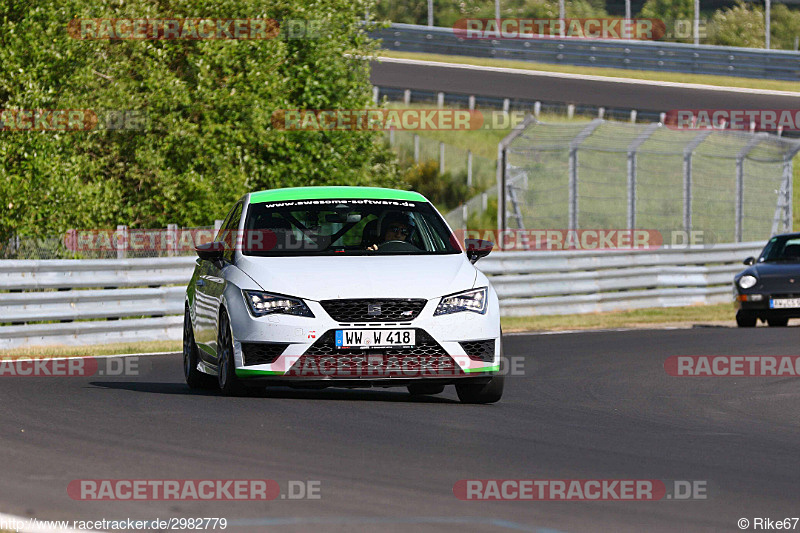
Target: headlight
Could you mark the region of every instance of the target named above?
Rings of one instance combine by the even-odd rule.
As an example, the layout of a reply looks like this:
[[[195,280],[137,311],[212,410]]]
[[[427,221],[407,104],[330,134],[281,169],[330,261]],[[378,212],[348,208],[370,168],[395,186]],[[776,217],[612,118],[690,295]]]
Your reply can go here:
[[[314,317],[313,313],[302,300],[281,295],[277,295],[259,291],[244,290],[243,293],[252,314],[257,317],[273,314],[286,314],[298,316]]]
[[[487,288],[474,289],[448,296],[442,298],[434,314],[436,316],[465,311],[470,311],[482,314],[485,314],[487,307]]]
[[[757,281],[757,278],[751,275],[745,275],[740,278],[738,282],[739,286],[743,289],[748,289],[756,285]]]

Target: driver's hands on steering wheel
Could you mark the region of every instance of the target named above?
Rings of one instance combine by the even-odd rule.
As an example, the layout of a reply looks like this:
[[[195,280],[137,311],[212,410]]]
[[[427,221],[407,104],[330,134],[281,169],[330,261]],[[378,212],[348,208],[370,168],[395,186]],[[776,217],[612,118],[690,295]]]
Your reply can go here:
[[[400,240],[388,240],[390,241],[385,241],[379,244],[374,244],[366,248],[366,250],[371,251],[376,251],[388,244],[393,243],[400,243],[407,244],[415,248],[417,247],[408,241]]]

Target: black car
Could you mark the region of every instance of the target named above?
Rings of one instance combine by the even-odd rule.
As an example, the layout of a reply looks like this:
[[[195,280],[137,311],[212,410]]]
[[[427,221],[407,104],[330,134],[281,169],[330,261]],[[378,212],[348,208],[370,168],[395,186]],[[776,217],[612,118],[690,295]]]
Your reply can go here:
[[[779,235],[771,238],[766,245],[758,258],[749,257],[743,261],[748,267],[734,277],[737,310],[736,319],[738,327],[754,327],[758,319],[767,322],[769,326],[786,326],[790,318],[800,318],[800,233],[792,233]]]

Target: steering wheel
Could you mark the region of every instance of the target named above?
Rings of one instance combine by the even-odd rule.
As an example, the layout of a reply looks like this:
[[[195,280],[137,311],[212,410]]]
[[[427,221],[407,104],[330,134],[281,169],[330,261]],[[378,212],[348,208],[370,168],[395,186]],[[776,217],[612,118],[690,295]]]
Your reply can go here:
[[[410,242],[399,240],[390,240],[382,243],[378,245],[378,249],[382,251],[392,252],[409,251],[414,251],[420,249]]]

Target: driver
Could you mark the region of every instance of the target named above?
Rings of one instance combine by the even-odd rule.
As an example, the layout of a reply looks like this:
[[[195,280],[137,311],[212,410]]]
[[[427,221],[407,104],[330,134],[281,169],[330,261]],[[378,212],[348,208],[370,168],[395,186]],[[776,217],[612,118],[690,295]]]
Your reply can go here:
[[[367,250],[376,251],[381,244],[392,241],[401,241],[408,242],[412,235],[416,225],[412,217],[405,213],[393,213],[385,217],[382,225],[383,229],[380,240],[380,244],[374,244],[368,247]]]

